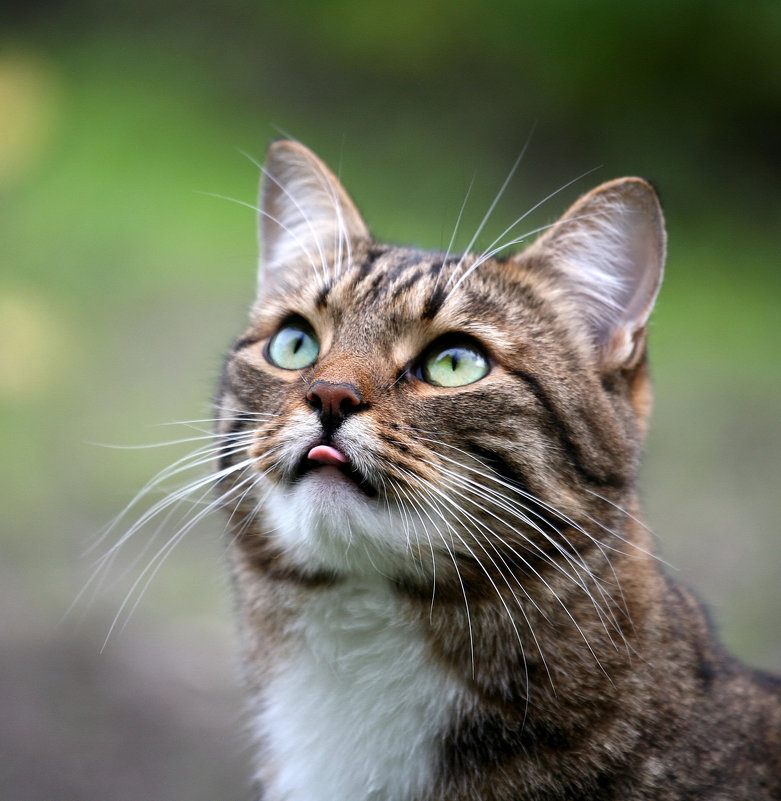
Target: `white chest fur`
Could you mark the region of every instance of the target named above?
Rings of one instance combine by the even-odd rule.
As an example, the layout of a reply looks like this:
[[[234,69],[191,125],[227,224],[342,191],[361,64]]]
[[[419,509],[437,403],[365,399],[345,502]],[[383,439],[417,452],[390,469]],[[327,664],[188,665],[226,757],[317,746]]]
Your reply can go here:
[[[259,727],[267,746],[268,771],[263,770],[268,801],[402,801],[427,787],[435,767],[435,742],[449,719],[458,694],[456,683],[432,660],[420,630],[402,614],[401,603],[379,577],[371,582],[336,587],[311,602],[299,619],[296,655],[278,666],[262,700]]]

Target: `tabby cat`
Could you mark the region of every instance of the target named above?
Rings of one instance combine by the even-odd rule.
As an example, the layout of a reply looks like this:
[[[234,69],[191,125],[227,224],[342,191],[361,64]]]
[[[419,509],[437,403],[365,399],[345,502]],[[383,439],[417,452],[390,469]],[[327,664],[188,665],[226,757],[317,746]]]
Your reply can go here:
[[[257,776],[263,801],[470,801],[686,799],[781,799],[781,681],[741,667],[718,647],[698,602],[659,570],[648,531],[640,521],[635,483],[650,404],[645,328],[662,278],[666,236],[655,190],[637,177],[610,181],[589,192],[520,254],[498,258],[500,246],[458,256],[375,243],[354,205],[328,167],[298,142],[273,143],[262,172],[260,289],[247,327],[227,358],[217,397],[220,502],[229,516],[231,560],[258,753]]]

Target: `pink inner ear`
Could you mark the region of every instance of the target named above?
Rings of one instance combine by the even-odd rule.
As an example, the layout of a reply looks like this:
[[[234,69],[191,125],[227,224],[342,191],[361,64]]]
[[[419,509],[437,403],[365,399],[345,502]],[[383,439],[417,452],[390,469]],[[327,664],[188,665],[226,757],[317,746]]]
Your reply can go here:
[[[336,465],[348,463],[348,457],[335,448],[330,446],[323,445],[319,445],[312,448],[306,456],[309,460],[326,465]]]

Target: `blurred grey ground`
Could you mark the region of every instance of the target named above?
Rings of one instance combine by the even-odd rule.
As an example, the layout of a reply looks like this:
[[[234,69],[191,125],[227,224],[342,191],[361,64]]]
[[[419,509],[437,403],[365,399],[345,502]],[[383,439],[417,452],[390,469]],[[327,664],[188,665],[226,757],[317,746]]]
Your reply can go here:
[[[185,631],[169,622],[165,628],[155,621],[142,621],[136,630],[123,634],[101,655],[101,637],[74,630],[69,624],[42,631],[35,624],[2,631],[3,655],[0,677],[3,689],[0,735],[3,750],[0,781],[4,799],[11,801],[50,801],[54,799],[238,799],[250,799],[247,750],[239,699],[228,664],[231,647],[223,631],[196,629]]]
[[[21,5],[0,22],[0,711],[0,799],[248,801],[250,768],[221,540],[222,520],[213,516],[193,530],[166,561],[124,629],[102,644],[142,563],[123,556],[92,599],[62,617],[91,574],[84,550],[150,477],[188,449],[106,450],[93,442],[139,446],[199,433],[188,427],[157,425],[205,417],[224,348],[241,327],[254,288],[255,224],[253,211],[202,192],[254,203],[258,169],[239,150],[258,158],[281,128],[308,143],[338,171],[379,238],[445,249],[469,183],[477,174],[458,242],[467,243],[536,121],[530,148],[480,244],[486,244],[526,209],[588,168],[604,167],[545,204],[528,222],[528,231],[554,218],[590,185],[629,172],[651,177],[660,186],[670,229],[669,269],[650,332],[656,402],[642,484],[645,514],[674,573],[706,600],[729,647],[752,664],[781,671],[781,498],[779,491],[781,444],[781,173],[776,136],[781,118],[781,16],[777,3],[746,6],[700,2],[505,3],[495,0],[473,6],[399,0],[392,20],[381,7],[341,0],[263,4],[84,2]]]

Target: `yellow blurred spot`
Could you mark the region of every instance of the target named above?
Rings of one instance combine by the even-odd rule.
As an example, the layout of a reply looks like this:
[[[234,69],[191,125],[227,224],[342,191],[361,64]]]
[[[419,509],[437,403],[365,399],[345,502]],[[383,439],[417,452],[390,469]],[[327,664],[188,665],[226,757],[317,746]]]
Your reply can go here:
[[[20,178],[38,163],[47,150],[55,132],[59,108],[59,95],[56,78],[49,65],[33,54],[19,50],[8,50],[0,54],[0,185]]]
[[[0,289],[0,400],[21,401],[33,399],[48,390],[62,375],[67,359],[67,342],[71,340],[62,322],[40,297]]]

